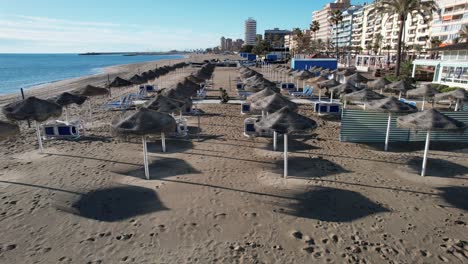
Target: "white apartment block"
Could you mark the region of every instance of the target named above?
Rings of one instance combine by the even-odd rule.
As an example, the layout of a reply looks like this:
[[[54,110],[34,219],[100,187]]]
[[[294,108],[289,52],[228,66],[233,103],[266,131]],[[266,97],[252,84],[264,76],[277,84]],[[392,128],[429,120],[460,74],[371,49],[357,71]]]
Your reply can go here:
[[[431,37],[435,37],[439,38],[443,42],[448,43],[452,43],[459,35],[458,33],[463,26],[468,24],[468,0],[437,0],[438,4],[441,11],[440,16],[436,13],[432,22]]]
[[[245,21],[245,45],[256,45],[257,29],[257,21],[252,18],[250,18]]]
[[[347,9],[350,5],[350,0],[337,0],[333,3],[330,3],[324,6],[324,8],[320,10],[314,11],[312,14],[313,21],[318,21],[320,28],[315,34],[317,39],[320,39],[325,42],[329,39],[333,40],[332,31],[333,26],[330,20],[332,13],[336,10],[342,10]]]

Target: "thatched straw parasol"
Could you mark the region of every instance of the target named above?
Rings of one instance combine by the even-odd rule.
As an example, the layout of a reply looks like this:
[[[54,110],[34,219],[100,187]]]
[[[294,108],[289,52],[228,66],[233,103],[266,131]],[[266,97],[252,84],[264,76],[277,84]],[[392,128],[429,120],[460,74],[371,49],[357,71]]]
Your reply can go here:
[[[385,145],[385,151],[388,151],[389,138],[390,134],[391,124],[392,113],[412,113],[417,112],[417,108],[402,102],[394,97],[389,97],[380,100],[376,100],[368,102],[368,109],[379,112],[383,112],[388,113],[388,121],[386,134]]]
[[[355,73],[347,77],[345,77],[345,81],[348,83],[353,84],[351,85],[358,86],[362,84],[362,83],[366,83],[370,80],[362,75],[363,74],[357,73]]]
[[[205,82],[204,80],[193,75],[190,75],[186,78],[193,82],[200,85],[201,84]]]
[[[68,124],[68,106],[72,104],[82,105],[87,99],[87,97],[76,94],[65,92],[58,96],[50,99],[50,100],[63,107],[65,107],[65,113],[66,121]]]
[[[349,83],[344,83],[330,88],[328,89],[331,94],[330,101],[331,103],[333,100],[333,98],[334,94],[338,95],[350,93],[360,90],[360,89]]]
[[[407,96],[421,96],[423,97],[423,101],[421,111],[424,111],[426,99],[428,97],[432,97],[439,93],[438,91],[429,84],[423,84],[418,88],[407,92]]]
[[[110,83],[109,87],[120,87],[129,86],[133,85],[133,83],[129,81],[119,77],[117,77]]]
[[[388,85],[392,83],[386,79],[382,77],[380,78],[376,78],[378,79],[368,82],[367,83],[367,88],[374,90],[381,90],[381,93],[383,93],[383,89]]]
[[[336,86],[341,84],[334,79],[331,79],[329,80],[318,82],[317,83],[318,87],[321,89],[328,88],[326,89]]]
[[[173,117],[167,114],[145,108],[141,108],[135,113],[123,119],[123,120],[112,126],[113,131],[120,135],[135,135],[142,136],[144,156],[145,176],[149,181],[149,171],[147,153],[147,147],[146,136],[148,135],[161,133],[163,151],[165,151],[165,133],[170,133],[175,131],[177,125]]]
[[[435,100],[438,101],[446,99],[455,100],[456,102],[455,111],[458,111],[461,103],[468,98],[466,90],[462,88],[452,91],[435,95]]]
[[[427,160],[427,156],[430,144],[431,131],[463,132],[467,127],[464,123],[456,120],[441,113],[434,109],[429,109],[424,111],[397,118],[397,126],[401,128],[406,128],[414,130],[426,130],[427,132],[425,148],[423,161],[421,173],[421,176],[425,176],[426,170]]]
[[[134,75],[134,76],[129,79],[129,81],[133,84],[137,84],[135,85],[146,83],[147,81],[147,79],[137,74]]]
[[[109,94],[109,90],[105,88],[98,87],[90,85],[86,86],[72,91],[72,93],[77,94],[83,96],[92,97],[97,96],[101,96]],[[92,123],[92,113],[91,100],[88,100],[88,104],[89,118]]]
[[[399,99],[401,99],[402,93],[405,92],[410,91],[408,90],[414,89],[414,86],[410,83],[408,81],[402,80],[400,81],[394,82],[385,86],[385,90],[395,92],[395,91],[399,92]]]
[[[145,105],[146,108],[157,111],[171,114],[175,112],[179,111],[181,112],[184,107],[186,103],[183,101],[167,97],[167,96],[162,95],[158,95],[157,97],[147,102]]]
[[[0,140],[12,136],[18,135],[20,131],[18,125],[12,123],[6,122],[0,120]]]
[[[71,93],[89,97],[106,95],[110,92],[109,91],[108,89],[90,85],[87,85],[87,86],[74,90]]]
[[[268,87],[264,89],[247,97],[246,101],[250,103],[252,103],[256,101],[257,100],[270,96],[274,94],[276,94],[276,92],[272,89]]]
[[[288,134],[296,132],[303,132],[315,129],[317,127],[317,123],[313,120],[299,114],[293,111],[286,107],[285,107],[280,110],[262,119],[254,125],[256,128],[268,130],[272,130],[278,133],[282,133],[284,136],[284,178],[286,178],[288,173]]]
[[[343,95],[344,103],[344,107],[346,107],[346,105],[347,101],[351,101],[351,100],[364,102],[364,110],[367,102],[373,100],[377,100],[385,98],[385,96],[381,94],[375,92],[369,89],[363,89],[358,91],[357,91]]]
[[[59,117],[62,113],[62,107],[56,103],[36,98],[37,97],[30,97],[22,101],[18,101],[4,106],[2,110],[4,115],[9,119],[18,121],[25,120],[36,120],[36,129],[40,152],[42,153],[43,149],[39,122],[43,122],[50,118],[55,117]]]
[[[253,102],[252,102],[251,106],[253,110],[262,111],[262,112],[271,113],[275,112],[285,107],[289,108],[291,110],[296,111],[298,106],[293,102],[281,95],[277,93],[275,93],[271,95],[263,98],[261,98]]]

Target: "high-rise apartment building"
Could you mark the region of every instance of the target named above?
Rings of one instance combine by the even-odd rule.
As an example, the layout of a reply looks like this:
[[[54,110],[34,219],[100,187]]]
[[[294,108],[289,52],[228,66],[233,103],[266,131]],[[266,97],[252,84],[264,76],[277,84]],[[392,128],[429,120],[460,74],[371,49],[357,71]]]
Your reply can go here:
[[[265,40],[268,41],[273,48],[279,48],[284,47],[284,37],[292,33],[291,32],[290,30],[281,30],[278,28],[273,28],[275,29],[265,30],[264,37]]]
[[[226,41],[226,50],[228,51],[232,51],[233,49],[233,40],[231,38],[227,38]]]
[[[332,39],[332,30],[333,26],[330,20],[333,12],[337,10],[341,11],[350,7],[350,0],[337,0],[333,3],[326,4],[323,9],[313,12],[312,17],[313,21],[318,21],[320,28],[315,34],[317,39],[320,39],[325,42],[328,39]]]
[[[356,6],[352,6],[342,12],[343,21],[337,26],[335,25],[332,26],[332,38],[334,45],[338,44],[338,47],[342,48],[345,47],[352,47],[352,38],[353,28],[355,20],[354,20],[356,12],[361,10],[362,6],[358,5]]]
[[[226,49],[226,39],[225,37],[221,37],[220,42],[220,49],[221,51],[225,51]]]
[[[452,43],[460,35],[458,33],[463,26],[468,25],[468,0],[437,0],[440,10],[440,17],[438,14],[434,14],[434,17],[432,22],[431,35],[432,38],[437,38],[444,42],[448,43]]]
[[[257,21],[252,18],[250,18],[245,21],[245,45],[254,45],[256,44],[257,28]]]

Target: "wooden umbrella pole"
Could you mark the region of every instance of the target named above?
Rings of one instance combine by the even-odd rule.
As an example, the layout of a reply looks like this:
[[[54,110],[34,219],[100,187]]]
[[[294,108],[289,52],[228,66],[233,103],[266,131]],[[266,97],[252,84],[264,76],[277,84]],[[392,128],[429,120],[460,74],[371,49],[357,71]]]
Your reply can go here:
[[[389,114],[387,127],[386,134],[385,145],[385,149],[383,150],[388,151],[389,139],[390,135],[391,121],[392,116],[390,112]]]
[[[288,136],[286,132],[284,135],[284,179],[286,179],[288,175]]]
[[[273,147],[274,151],[277,151],[277,133],[278,132],[274,131],[273,136]]]
[[[425,148],[424,152],[423,163],[422,167],[421,176],[425,177],[427,162],[427,155],[429,150],[430,144],[431,130],[428,130],[427,132]]]
[[[149,169],[147,153],[147,143],[146,136],[143,136],[142,139],[143,146],[144,158],[144,162],[145,176],[147,180],[150,180]]]
[[[36,131],[39,147],[40,153],[43,153],[43,147],[41,135],[39,122],[38,124],[37,120],[35,123],[36,123]]]
[[[166,152],[166,145],[165,138],[165,134],[163,131],[161,134],[162,147],[162,151],[165,152]]]
[[[426,96],[423,96],[423,99],[421,111],[424,111],[425,106]]]

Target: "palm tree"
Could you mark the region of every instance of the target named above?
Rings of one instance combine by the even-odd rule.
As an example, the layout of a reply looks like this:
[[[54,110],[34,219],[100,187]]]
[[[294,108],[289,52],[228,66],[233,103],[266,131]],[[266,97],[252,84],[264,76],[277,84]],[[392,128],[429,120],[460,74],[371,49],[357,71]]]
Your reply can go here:
[[[318,21],[314,20],[312,24],[310,26],[310,31],[313,32],[314,36],[314,40],[316,40],[316,32],[320,30],[320,23]]]
[[[404,30],[406,20],[412,13],[414,10],[419,15],[427,22],[426,16],[430,16],[429,20],[432,20],[432,12],[438,12],[439,10],[437,3],[433,0],[382,0],[378,2],[377,9],[381,14],[396,15],[398,18],[399,26],[399,30],[397,48],[396,77],[400,75],[401,56],[403,39],[402,38]]]
[[[366,50],[368,51],[368,55],[370,55],[371,50],[372,52],[372,46],[373,48],[372,43],[373,42],[370,42],[366,43]]]
[[[442,44],[442,41],[437,37],[435,37],[430,39],[431,47],[432,49],[437,48]],[[438,56],[438,52],[431,54],[431,58],[437,58]]]
[[[380,51],[383,38],[383,36],[379,33],[375,34],[374,37],[373,50],[376,55],[378,55]]]
[[[460,40],[465,40],[465,42],[468,42],[468,25],[464,25],[459,32],[459,36]]]
[[[336,49],[337,59],[339,55],[338,46],[338,27],[340,23],[341,23],[343,19],[342,12],[339,10],[335,10],[332,14],[331,19],[330,17],[330,22],[334,24],[336,28]]]

